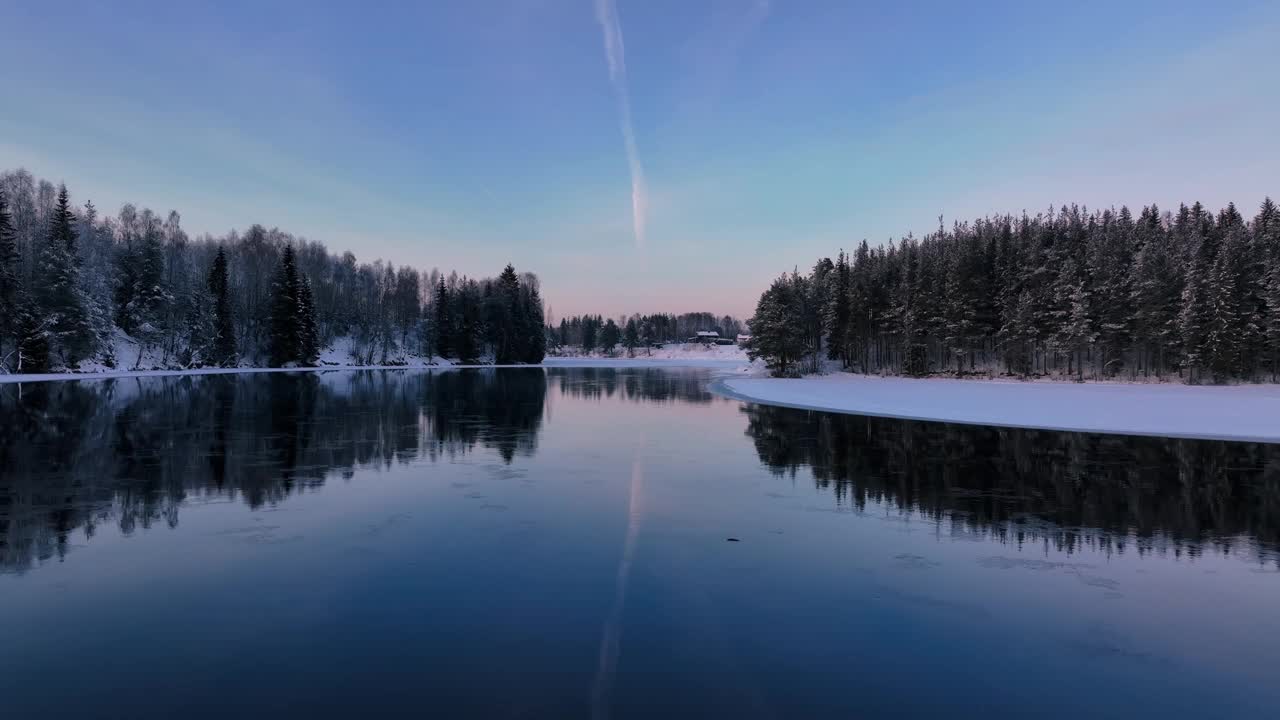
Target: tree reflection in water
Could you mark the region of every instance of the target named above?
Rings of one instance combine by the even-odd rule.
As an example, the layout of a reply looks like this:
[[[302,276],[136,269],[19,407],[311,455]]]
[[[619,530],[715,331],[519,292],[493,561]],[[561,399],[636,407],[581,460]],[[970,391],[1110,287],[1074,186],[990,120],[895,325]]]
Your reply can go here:
[[[103,524],[114,523],[125,533],[163,523],[176,526],[182,504],[235,499],[255,509],[322,485],[329,476],[352,477],[357,469],[453,459],[481,448],[507,463],[535,454],[550,382],[559,386],[559,395],[581,400],[711,405],[706,373],[652,369],[529,368],[426,372],[388,371],[227,375],[0,385],[0,571],[19,571],[66,553],[77,529],[90,536]],[[934,521],[942,532],[980,535],[1009,543],[1043,542],[1069,552],[1081,545],[1116,552],[1237,552],[1272,561],[1280,544],[1280,445],[1179,440],[1008,429],[893,420],[746,405],[747,434],[764,464],[779,476],[811,473],[817,487],[831,489],[836,502],[860,511],[875,503]],[[710,453],[734,451],[728,446],[707,449]]]
[[[1258,559],[1275,562],[1280,534],[1280,445],[1056,432],[888,419],[751,405],[743,407],[748,420],[747,432],[764,464],[777,474],[795,478],[800,468],[808,468],[818,488],[831,489],[837,501],[860,511],[874,503],[936,521],[945,532],[983,534],[1007,543],[1045,542],[1067,553],[1082,545],[1112,552],[1169,552],[1194,555],[1208,551],[1257,553]]]
[[[101,523],[115,521],[125,534],[161,522],[175,527],[182,503],[237,497],[252,508],[279,502],[294,492],[320,486],[333,473],[349,478],[356,468],[455,457],[480,447],[495,451],[505,462],[534,453],[546,395],[546,378],[541,368],[434,372],[281,373],[43,383],[0,386],[0,532],[0,571],[18,571],[67,552],[73,531],[82,528],[90,538]]]

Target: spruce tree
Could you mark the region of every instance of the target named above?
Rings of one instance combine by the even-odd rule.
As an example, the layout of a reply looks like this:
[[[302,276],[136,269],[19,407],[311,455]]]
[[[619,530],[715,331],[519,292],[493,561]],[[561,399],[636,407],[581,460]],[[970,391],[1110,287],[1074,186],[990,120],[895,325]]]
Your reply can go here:
[[[36,277],[36,298],[39,310],[64,364],[71,367],[88,356],[92,349],[92,331],[89,326],[79,274],[79,262],[76,245],[75,216],[70,207],[67,189],[64,185],[59,188],[57,200],[48,222],[46,237],[37,258]]]
[[[639,330],[635,319],[631,318],[626,323],[624,335],[624,345],[627,349],[629,357],[634,357],[635,353],[635,349],[639,344]]]
[[[298,312],[300,324],[299,335],[299,362],[304,365],[314,366],[318,360],[320,353],[320,346],[311,283],[307,277],[302,276],[299,283]]]
[[[15,368],[18,373],[34,374],[50,372],[50,347],[47,328],[51,324],[40,316],[41,311],[37,304],[28,294],[20,290],[17,295],[16,350]]]
[[[620,340],[620,332],[618,327],[611,317],[606,322],[600,333],[600,338],[601,348],[604,353],[611,355],[618,344]]]
[[[1183,360],[1188,373],[1188,381],[1197,382],[1201,370],[1207,366],[1210,353],[1208,336],[1214,312],[1212,305],[1210,278],[1216,258],[1213,254],[1213,245],[1207,238],[1203,238],[1198,246],[1184,287],[1178,324]]]
[[[302,361],[301,346],[302,321],[300,315],[300,288],[292,246],[286,245],[273,281],[270,322],[269,357],[272,367],[283,367],[290,364],[297,364]]]
[[[18,300],[19,292],[19,267],[20,257],[18,251],[15,232],[3,189],[0,187],[0,372],[6,368],[7,346],[16,349],[16,334],[19,312]]]
[[[536,282],[524,283],[523,296],[524,307],[523,311],[525,340],[522,361],[531,364],[541,363],[545,357],[547,348],[547,340],[545,328],[545,317],[539,288]]]
[[[851,271],[848,255],[841,249],[835,267],[835,279],[830,298],[830,306],[827,310],[827,334],[828,359],[839,359],[844,369],[850,366],[850,328],[852,312],[851,303]]]
[[[434,338],[434,354],[442,358],[453,358],[456,347],[453,330],[451,300],[443,275],[439,280],[435,293],[433,330]]]
[[[522,337],[517,325],[519,313],[520,282],[513,266],[509,263],[498,277],[491,305],[492,309],[489,318],[489,329],[493,340],[494,360],[495,364],[511,364],[522,359],[521,345]]]
[[[210,364],[220,367],[235,367],[238,361],[232,308],[229,295],[229,272],[225,248],[219,247],[208,275],[207,286],[213,305],[213,328],[214,336],[211,348]]]

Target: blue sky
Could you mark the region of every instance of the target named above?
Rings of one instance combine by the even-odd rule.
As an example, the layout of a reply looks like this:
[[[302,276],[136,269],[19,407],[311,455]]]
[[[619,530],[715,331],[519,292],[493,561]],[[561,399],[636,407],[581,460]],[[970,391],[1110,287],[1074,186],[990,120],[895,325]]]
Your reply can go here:
[[[706,310],[748,315],[764,285],[778,273],[858,243],[931,230],[940,214],[950,219],[1079,201],[1092,206],[1201,200],[1216,208],[1232,199],[1252,212],[1265,195],[1280,193],[1280,14],[1275,3],[1106,2],[858,3],[846,0],[476,0],[468,2],[122,2],[0,3],[0,44],[8,57],[0,72],[0,167],[25,166],[39,176],[67,182],[75,198],[114,212],[123,201],[181,212],[188,231],[220,233],[261,221],[367,258],[492,275],[507,261],[540,274],[554,313]]]

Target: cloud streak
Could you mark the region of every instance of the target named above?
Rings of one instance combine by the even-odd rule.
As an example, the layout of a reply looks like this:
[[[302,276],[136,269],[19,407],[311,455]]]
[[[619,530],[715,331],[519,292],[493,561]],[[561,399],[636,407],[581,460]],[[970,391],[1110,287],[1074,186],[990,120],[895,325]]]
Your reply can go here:
[[[596,18],[601,27],[605,54],[610,78],[617,100],[620,124],[631,180],[632,218],[635,243],[638,248],[644,248],[649,201],[647,185],[635,138],[626,75],[625,51],[621,27],[613,0],[595,0]]]

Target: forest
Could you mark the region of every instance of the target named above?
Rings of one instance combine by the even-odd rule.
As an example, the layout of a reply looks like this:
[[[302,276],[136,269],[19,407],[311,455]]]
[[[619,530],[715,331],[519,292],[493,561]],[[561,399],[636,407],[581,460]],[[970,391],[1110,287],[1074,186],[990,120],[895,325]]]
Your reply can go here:
[[[598,351],[606,355],[615,353],[620,347],[632,354],[639,348],[672,343],[683,343],[700,331],[715,331],[723,338],[732,339],[744,331],[744,323],[731,316],[717,316],[708,312],[691,312],[678,314],[665,313],[625,315],[616,320],[598,315],[584,315],[562,318],[558,324],[548,327],[548,340],[554,350],[562,353],[575,351],[588,354]]]
[[[100,368],[143,369],[254,366],[301,366],[328,363],[399,365],[414,357],[503,364],[540,362],[547,346],[538,277],[507,266],[497,278],[471,278],[382,262],[358,262],[353,253],[333,254],[323,244],[258,224],[220,236],[188,236],[176,211],[165,216],[126,203],[114,217],[101,215],[91,201],[75,206],[68,191],[23,170],[0,173],[0,372],[32,373]]]
[[[1165,213],[1152,204],[1134,218],[1128,208],[1095,210],[1073,205],[1030,216],[994,216],[945,227],[940,218],[937,232],[872,248],[864,241],[853,253],[820,259],[807,275],[794,271],[778,278],[760,297],[751,326],[750,356],[765,359],[777,375],[796,375],[832,365],[859,373],[918,375],[1049,377],[1068,379],[1175,379],[1190,383],[1276,381],[1280,375],[1280,212],[1268,197],[1253,218],[1247,220],[1232,203],[1215,215],[1198,203]]]

